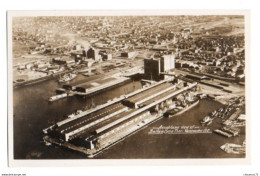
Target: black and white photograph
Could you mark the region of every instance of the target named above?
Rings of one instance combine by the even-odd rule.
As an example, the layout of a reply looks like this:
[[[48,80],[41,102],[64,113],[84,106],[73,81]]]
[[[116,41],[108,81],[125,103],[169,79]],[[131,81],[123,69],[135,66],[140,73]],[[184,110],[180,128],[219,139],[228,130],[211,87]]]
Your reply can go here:
[[[45,12],[23,11],[9,11],[8,15],[8,115],[9,159],[12,163],[16,161],[77,160],[90,160],[120,159],[195,159],[229,159],[247,160],[248,154],[248,121],[247,66],[249,62],[248,53],[248,11],[225,11],[221,13],[189,13],[154,11],[148,13],[133,11],[119,13],[118,11],[82,13],[75,11],[67,13],[56,11]]]

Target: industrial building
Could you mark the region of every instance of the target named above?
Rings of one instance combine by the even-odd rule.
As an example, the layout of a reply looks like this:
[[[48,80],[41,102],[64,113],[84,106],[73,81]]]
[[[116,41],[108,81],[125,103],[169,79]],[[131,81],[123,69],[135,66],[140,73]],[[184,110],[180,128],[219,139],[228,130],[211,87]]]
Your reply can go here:
[[[144,60],[144,70],[145,78],[149,80],[153,80],[158,81],[166,78],[165,74],[162,73],[166,73],[174,69],[175,67],[175,56],[173,55],[164,55],[162,56],[158,55],[160,56],[154,56],[153,58]]]
[[[93,48],[91,48],[87,51],[86,55],[88,59],[92,59],[96,61],[99,61],[101,57],[99,54],[99,51]]]
[[[97,80],[93,82],[85,82],[76,86],[76,90],[77,92],[81,92],[86,93],[88,90],[89,89],[93,87],[100,86],[98,85],[106,84],[108,83],[116,80],[116,78],[111,78],[113,77],[109,78],[108,78]]]
[[[84,80],[80,80],[73,83],[65,84],[61,87],[63,88],[56,89],[56,93],[59,94],[61,94],[67,92],[73,93],[73,95],[88,96],[114,87],[127,82],[130,81],[130,78],[126,77],[105,77],[102,79],[100,79],[99,77],[94,75],[93,78],[99,78],[99,79],[93,79],[89,81]]]
[[[71,53],[72,59],[73,57],[75,61],[78,62],[78,61],[83,59],[86,58],[86,54],[85,50],[75,50],[71,51]]]
[[[107,53],[107,52],[108,51],[102,50],[98,53],[101,55],[103,61],[110,60],[112,60],[112,54],[111,53]]]
[[[144,71],[145,79],[152,80],[157,80],[155,81],[162,79],[161,74],[160,76],[161,71],[161,67],[160,64],[161,64],[160,60],[156,59],[145,59],[144,62]]]
[[[161,58],[161,72],[167,72],[175,68],[175,55],[163,55]]]

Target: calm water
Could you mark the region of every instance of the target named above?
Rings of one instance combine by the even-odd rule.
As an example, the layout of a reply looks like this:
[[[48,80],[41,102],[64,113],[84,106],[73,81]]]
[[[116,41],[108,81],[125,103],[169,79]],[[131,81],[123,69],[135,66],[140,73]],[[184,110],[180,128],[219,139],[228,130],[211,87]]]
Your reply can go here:
[[[43,144],[42,137],[42,130],[57,121],[61,120],[67,115],[72,113],[75,109],[79,109],[94,102],[96,105],[105,103],[108,100],[133,91],[141,87],[141,83],[137,81],[131,82],[124,85],[93,96],[85,99],[77,97],[72,97],[51,103],[47,102],[48,97],[54,94],[55,89],[60,86],[55,80],[50,80],[38,84],[25,87],[14,90],[14,155],[15,159],[82,159],[87,157],[84,154],[53,146],[48,147]],[[221,106],[222,104],[208,100],[202,100],[199,105],[187,112],[176,118],[164,118],[145,128],[106,150],[95,158],[188,158],[245,157],[242,155],[235,155],[227,154],[218,148],[226,142],[241,144],[244,139],[244,129],[240,137],[228,139],[215,134],[170,134],[166,135],[160,134],[147,134],[152,127],[167,126],[172,125],[176,126],[187,125],[195,125],[200,126],[199,122],[205,115]],[[211,128],[211,130],[219,127],[221,123],[216,121]],[[75,81],[81,79],[86,79],[80,74]]]

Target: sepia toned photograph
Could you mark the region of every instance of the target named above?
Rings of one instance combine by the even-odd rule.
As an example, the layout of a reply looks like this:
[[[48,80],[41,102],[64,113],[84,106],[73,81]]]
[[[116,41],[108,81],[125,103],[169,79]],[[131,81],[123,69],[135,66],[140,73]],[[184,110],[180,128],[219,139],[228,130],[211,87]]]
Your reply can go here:
[[[45,12],[8,12],[8,113],[9,161],[28,160],[32,162],[39,160],[58,160],[84,159],[90,161],[96,159],[120,159],[140,159],[242,159],[248,158],[247,148],[248,136],[248,96],[246,89],[248,72],[248,33],[248,17],[246,11],[231,11],[212,14],[206,11],[189,13],[154,11],[147,12],[133,11],[122,13],[115,11],[104,12],[100,11],[67,13],[57,11]]]

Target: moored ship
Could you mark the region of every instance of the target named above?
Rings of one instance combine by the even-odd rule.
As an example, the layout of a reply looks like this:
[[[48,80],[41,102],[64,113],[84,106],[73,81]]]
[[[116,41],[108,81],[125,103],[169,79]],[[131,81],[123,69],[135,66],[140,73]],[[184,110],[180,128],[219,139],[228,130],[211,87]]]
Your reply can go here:
[[[184,107],[182,107],[180,106],[175,108],[171,110],[169,110],[165,113],[168,114],[165,116],[171,117],[175,117],[182,114],[187,111],[199,104],[200,100],[198,98],[197,100],[189,104]]]
[[[202,126],[207,126],[211,124],[212,124],[213,120],[217,117],[218,117],[220,113],[221,112],[216,110],[210,113],[201,120],[200,122]]]
[[[75,73],[68,73],[70,74],[66,74],[58,80],[61,84],[62,83],[70,81],[75,78],[76,78],[77,74]]]
[[[242,145],[230,143],[227,143],[221,146],[220,148],[227,153],[234,154],[244,154],[246,153],[246,149],[245,146],[246,148],[245,140]]]
[[[168,117],[175,117],[182,114],[187,111],[194,107],[195,106],[199,104],[200,98],[196,95],[195,95],[191,92],[187,94],[185,95],[187,96],[180,95],[178,98],[177,96],[177,100],[173,102],[172,107],[168,110],[166,111],[165,116]],[[184,96],[182,97],[180,99],[180,96]]]

